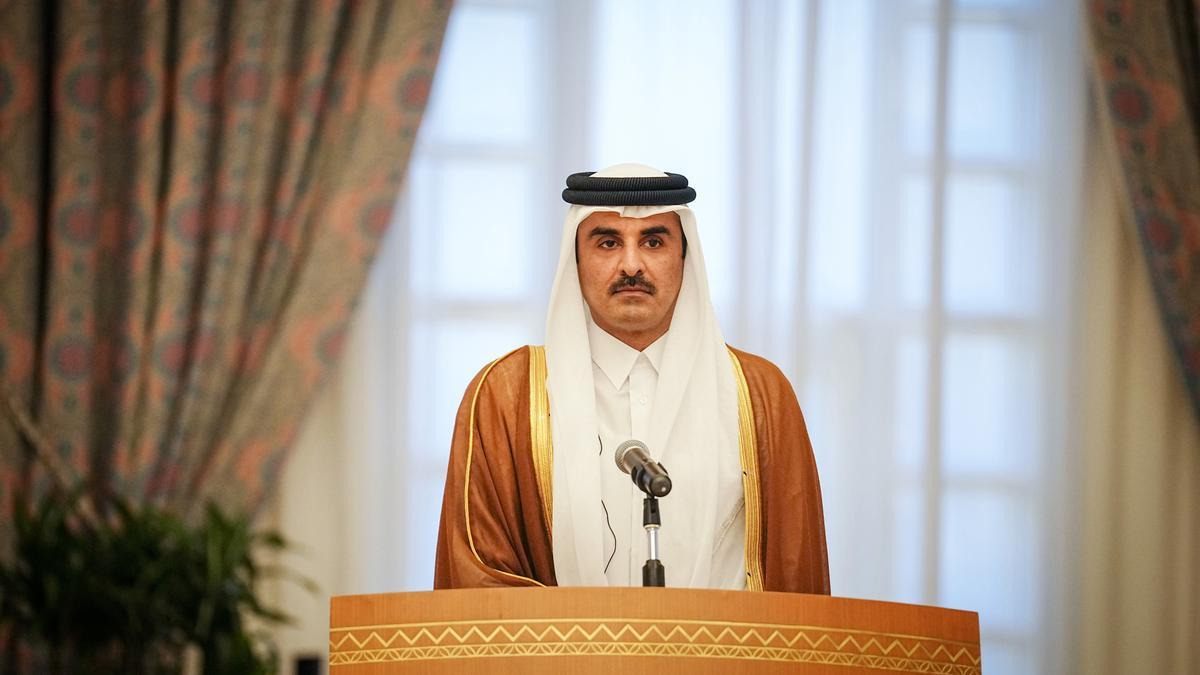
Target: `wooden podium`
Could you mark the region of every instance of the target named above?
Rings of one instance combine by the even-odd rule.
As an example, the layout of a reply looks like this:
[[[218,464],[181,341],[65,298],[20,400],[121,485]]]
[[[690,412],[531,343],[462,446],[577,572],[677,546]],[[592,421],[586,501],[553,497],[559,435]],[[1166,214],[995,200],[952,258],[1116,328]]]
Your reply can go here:
[[[857,673],[938,673],[980,675],[981,669],[977,613],[923,606],[784,593],[642,588],[507,588],[401,593],[336,597],[331,600],[330,675],[369,673],[634,673],[722,673],[745,672],[850,675]]]

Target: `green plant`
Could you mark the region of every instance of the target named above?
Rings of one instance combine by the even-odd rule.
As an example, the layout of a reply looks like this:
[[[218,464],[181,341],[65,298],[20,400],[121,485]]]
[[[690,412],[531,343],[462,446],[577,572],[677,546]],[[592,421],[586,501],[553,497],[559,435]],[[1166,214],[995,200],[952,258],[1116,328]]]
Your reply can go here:
[[[179,673],[187,648],[201,652],[205,673],[268,673],[277,670],[277,658],[264,633],[251,628],[286,622],[286,616],[261,604],[258,585],[265,576],[287,574],[282,569],[259,566],[255,558],[263,553],[285,549],[287,543],[274,532],[254,532],[248,518],[227,516],[211,503],[198,523],[192,525],[161,509],[115,497],[93,501],[80,490],[68,493],[56,489],[32,505],[15,503],[13,557],[0,563],[0,628],[47,658],[43,668],[55,672],[120,673]],[[311,582],[299,581],[311,590]]]

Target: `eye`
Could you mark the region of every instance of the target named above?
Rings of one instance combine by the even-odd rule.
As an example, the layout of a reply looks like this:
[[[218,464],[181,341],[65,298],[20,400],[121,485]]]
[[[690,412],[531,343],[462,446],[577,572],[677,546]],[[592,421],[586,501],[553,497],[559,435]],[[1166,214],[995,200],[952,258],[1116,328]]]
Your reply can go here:
[[[666,244],[660,238],[656,237],[651,237],[646,240],[643,245],[649,248],[654,249],[660,248]]]
[[[602,239],[598,244],[599,247],[603,249],[608,249],[610,250],[616,248],[618,244],[615,239]]]

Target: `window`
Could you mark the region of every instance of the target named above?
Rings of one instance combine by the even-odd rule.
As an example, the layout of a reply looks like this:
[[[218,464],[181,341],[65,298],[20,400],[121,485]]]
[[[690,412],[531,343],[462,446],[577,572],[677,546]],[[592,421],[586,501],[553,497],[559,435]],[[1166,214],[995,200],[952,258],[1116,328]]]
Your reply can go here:
[[[1030,0],[843,0],[824,2],[459,0],[452,17],[432,99],[410,169],[408,183],[362,308],[375,315],[374,408],[363,414],[370,429],[370,512],[395,514],[366,524],[363,535],[376,543],[366,591],[430,588],[439,503],[454,415],[466,384],[485,363],[521,345],[540,342],[564,207],[558,196],[567,173],[635,160],[686,174],[698,191],[697,214],[717,310],[729,342],[772,358],[791,378],[806,414],[821,470],[834,594],[979,609],[988,673],[1029,673],[1055,671],[1057,544],[1057,497],[1068,479],[1060,467],[1061,364],[1072,211],[1064,195],[1076,190],[1083,82],[1074,5]]]

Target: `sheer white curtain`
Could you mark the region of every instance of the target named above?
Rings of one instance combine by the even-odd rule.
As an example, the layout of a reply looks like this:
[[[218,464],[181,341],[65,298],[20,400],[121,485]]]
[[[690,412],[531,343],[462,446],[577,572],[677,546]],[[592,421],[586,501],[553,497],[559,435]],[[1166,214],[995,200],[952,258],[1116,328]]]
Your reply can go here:
[[[1182,675],[1200,672],[1200,534],[1200,428],[1165,331],[1141,248],[1130,221],[1108,128],[1089,142],[1087,224],[1078,244],[1082,266],[1076,305],[1079,349],[1074,358],[1073,418],[1078,422],[1073,456],[1078,467],[1077,531],[1071,539],[1078,565],[1077,602],[1072,602],[1071,624],[1077,627],[1075,672],[1096,675],[1143,673]]]
[[[487,361],[521,344],[539,343],[563,207],[558,195],[567,173],[637,160],[687,175],[700,194],[695,203],[718,311],[730,343],[771,358],[790,376],[806,413],[823,482],[834,594],[935,604],[980,610],[988,673],[1057,672],[1063,668],[1065,551],[1066,359],[1080,167],[1083,73],[1074,3],[1011,0],[639,1],[459,0],[451,20],[431,104],[394,223],[359,314],[345,362],[301,441],[287,485],[304,484],[292,474],[320,475],[342,522],[331,593],[429,588],[440,498],[454,412],[468,380]],[[282,519],[300,523],[297,495],[313,495],[308,488],[284,488]]]

